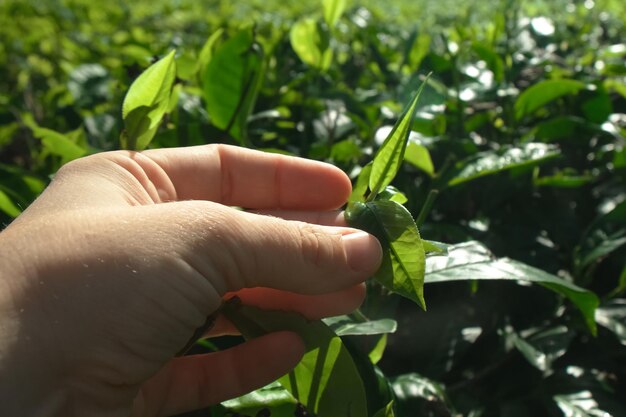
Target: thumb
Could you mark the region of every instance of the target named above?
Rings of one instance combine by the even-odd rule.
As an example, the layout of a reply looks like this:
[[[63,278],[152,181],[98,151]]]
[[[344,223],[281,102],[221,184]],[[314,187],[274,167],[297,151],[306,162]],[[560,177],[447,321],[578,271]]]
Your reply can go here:
[[[223,293],[249,287],[266,287],[307,294],[328,293],[352,286],[363,281],[375,273],[381,262],[382,250],[376,238],[362,231],[345,227],[323,226],[245,212],[210,202],[187,201],[160,205],[162,209],[169,211],[168,216],[173,221],[161,222],[174,229],[170,235],[178,237],[176,250],[196,270],[212,281],[218,292]],[[182,226],[184,233],[179,233]]]

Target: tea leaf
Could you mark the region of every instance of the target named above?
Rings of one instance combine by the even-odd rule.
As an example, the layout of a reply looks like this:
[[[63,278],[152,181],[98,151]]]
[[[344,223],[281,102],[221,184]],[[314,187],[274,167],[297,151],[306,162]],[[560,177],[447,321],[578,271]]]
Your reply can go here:
[[[374,335],[390,333],[394,333],[397,328],[397,322],[392,319],[381,319],[362,322],[357,321],[347,315],[332,317],[321,320],[339,336],[358,335]]]
[[[372,364],[377,364],[382,358],[387,345],[387,335],[383,334],[379,339],[373,349],[369,352],[368,356]]]
[[[293,417],[297,402],[295,398],[279,382],[275,382],[242,396],[221,403],[221,405],[232,411],[245,415],[260,415],[259,412],[264,409],[271,409],[271,417]]]
[[[448,246],[448,256],[431,256],[426,259],[425,282],[430,283],[464,280],[513,280],[539,284],[566,297],[579,308],[590,331],[595,335],[596,327],[594,315],[599,302],[598,298],[594,293],[547,272],[508,258],[496,259],[490,251],[483,245],[477,242],[470,241],[462,244]]]
[[[202,77],[203,91],[211,121],[215,126],[227,132],[241,143],[245,143],[246,125],[254,104],[263,79],[264,68],[263,51],[260,46],[255,40],[252,27],[240,31],[221,45],[210,60]]]
[[[394,417],[395,415],[393,409],[393,401],[391,401],[386,407],[378,411],[373,417]]]
[[[196,65],[196,71],[199,77],[200,81],[202,81],[202,77],[206,70],[207,65],[211,60],[213,56],[215,47],[217,42],[223,34],[224,30],[223,28],[220,28],[211,34],[203,46],[199,54]]]
[[[549,159],[559,156],[558,148],[552,145],[540,143],[528,143],[515,147],[508,147],[498,151],[488,151],[479,153],[459,163],[455,177],[448,182],[449,186],[457,185],[480,177],[497,173],[514,168],[536,165],[541,163]]]
[[[0,190],[0,211],[4,212],[11,217],[15,218],[22,212],[12,201],[7,194]]]
[[[320,28],[317,21],[310,18],[306,18],[297,21],[292,27],[290,33],[290,40],[292,47],[301,60],[305,63],[313,67],[323,71],[329,68],[332,58],[332,49],[330,49],[329,38],[328,33]]]
[[[418,169],[419,169],[427,174],[432,177],[434,174],[434,166],[428,149],[424,146],[415,142],[409,142],[405,151],[404,160]]]
[[[125,128],[121,138],[123,147],[128,149],[137,150],[145,149],[153,138],[160,123],[168,108],[172,88],[176,75],[176,64],[174,59],[175,51],[171,51],[168,55],[149,67],[131,85],[125,97],[122,108],[122,112]]]
[[[222,312],[241,332],[247,338],[252,338],[275,331],[286,330],[295,332],[304,340],[306,352],[300,362],[291,373],[280,378],[280,383],[311,412],[323,416],[367,416],[365,390],[361,378],[349,353],[338,336],[321,321],[310,322],[298,314],[276,311],[264,311],[253,307],[242,305],[237,300],[230,300],[224,304]]]
[[[524,116],[529,115],[554,100],[568,94],[575,94],[585,87],[585,84],[577,80],[561,79],[549,80],[542,81],[533,85],[521,93],[514,105],[515,115],[518,120],[523,118]]]
[[[424,88],[426,81],[424,81],[410,102],[377,152],[373,160],[372,170],[369,181],[369,187],[371,191],[371,196],[375,196],[388,185],[389,185],[397,173],[403,161],[411,128],[411,123],[415,114],[419,97]]]
[[[329,27],[334,27],[336,23],[339,19],[343,13],[345,9],[347,4],[347,0],[322,0],[322,4],[324,13],[324,18],[326,22]]]
[[[425,309],[426,308],[423,293],[425,254],[419,232],[411,215],[402,205],[392,201],[377,200],[369,203],[354,203],[348,206],[346,213],[346,221],[350,226],[359,228],[372,234],[379,239],[383,247],[383,258],[381,266],[374,277],[387,288],[399,294],[412,300]]]
[[[626,346],[626,300],[622,299],[614,299],[603,304],[596,312],[596,317],[597,323],[612,332],[617,338],[621,344]]]
[[[347,202],[365,202],[365,195],[367,191],[370,177],[372,169],[372,161],[362,168],[358,176],[352,192]]]
[[[391,384],[396,397],[396,406],[400,415],[412,415],[411,410],[421,409],[420,405],[426,402],[431,404],[436,403],[438,408],[443,415],[457,415],[451,403],[445,390],[444,385],[421,375],[416,373],[408,373],[391,379]]]

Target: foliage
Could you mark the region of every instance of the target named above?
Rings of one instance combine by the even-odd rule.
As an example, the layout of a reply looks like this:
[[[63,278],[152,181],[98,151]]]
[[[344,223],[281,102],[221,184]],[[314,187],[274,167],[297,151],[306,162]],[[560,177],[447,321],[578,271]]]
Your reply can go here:
[[[503,0],[451,7],[449,1],[396,3],[331,1],[299,2],[244,2],[169,0],[94,3],[86,0],[7,1],[0,4],[0,220],[6,225],[34,200],[62,164],[87,154],[121,148],[170,147],[222,142],[327,161],[344,169],[355,180],[347,220],[376,234],[386,246],[384,267],[368,285],[368,300],[355,314],[313,323],[271,312],[248,313],[247,318],[274,317],[261,326],[301,328],[311,353],[294,373],[261,390],[196,413],[202,415],[341,416],[342,385],[350,384],[349,397],[359,399],[352,416],[412,416],[626,415],[621,393],[626,387],[625,306],[626,256],[626,45],[623,40],[626,19],[621,2],[611,0],[535,2]],[[226,347],[233,340],[220,338],[195,346],[197,352]],[[342,362],[318,362],[321,346]],[[311,375],[311,363],[323,363],[316,378]],[[427,300],[428,313],[414,306]]]

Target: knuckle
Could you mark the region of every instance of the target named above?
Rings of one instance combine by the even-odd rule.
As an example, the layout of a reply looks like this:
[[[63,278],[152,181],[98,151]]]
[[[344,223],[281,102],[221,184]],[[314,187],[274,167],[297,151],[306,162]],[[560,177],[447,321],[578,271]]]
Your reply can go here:
[[[298,228],[301,245],[301,254],[304,261],[317,267],[327,267],[336,259],[341,250],[340,234],[332,234],[326,233],[315,227],[307,225]]]

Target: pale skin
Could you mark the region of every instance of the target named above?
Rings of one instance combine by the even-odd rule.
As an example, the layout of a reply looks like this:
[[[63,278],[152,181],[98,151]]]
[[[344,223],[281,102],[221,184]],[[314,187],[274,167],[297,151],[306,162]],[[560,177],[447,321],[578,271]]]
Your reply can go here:
[[[374,236],[346,227],[338,210],[350,194],[350,182],[344,173],[328,164],[225,146],[211,145],[201,147],[98,154],[72,162],[61,169],[45,193],[0,234],[0,407],[5,415],[139,417],[166,416],[207,406],[258,388],[287,372],[297,363],[305,348],[297,335],[289,332],[272,333],[218,353],[179,357],[174,356],[228,295],[235,293],[246,303],[264,308],[296,311],[312,319],[351,312],[364,298],[363,281],[373,274],[380,264],[381,248]],[[234,332],[232,326],[220,317],[208,336]]]

